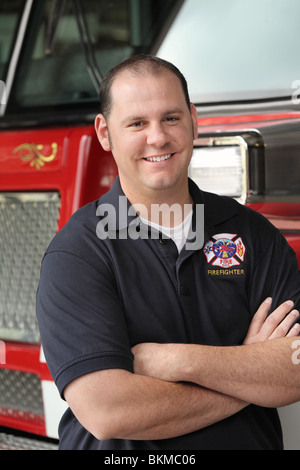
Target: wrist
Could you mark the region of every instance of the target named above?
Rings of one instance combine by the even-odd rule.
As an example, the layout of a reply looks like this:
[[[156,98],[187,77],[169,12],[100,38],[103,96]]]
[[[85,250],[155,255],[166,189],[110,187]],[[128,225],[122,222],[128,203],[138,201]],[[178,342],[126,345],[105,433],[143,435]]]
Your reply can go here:
[[[199,378],[199,364],[201,364],[201,360],[199,362],[200,346],[191,344],[175,344],[172,353],[172,367],[174,376],[176,376],[176,381],[189,382],[195,382],[195,373]]]

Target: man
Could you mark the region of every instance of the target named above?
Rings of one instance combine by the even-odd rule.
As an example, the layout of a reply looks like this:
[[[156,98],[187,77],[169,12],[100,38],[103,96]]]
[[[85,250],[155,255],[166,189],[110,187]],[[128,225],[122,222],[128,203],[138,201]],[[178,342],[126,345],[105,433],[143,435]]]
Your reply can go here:
[[[100,93],[101,113],[96,117],[95,127],[100,142],[105,150],[112,152],[120,173],[112,190],[97,201],[79,210],[55,238],[44,256],[37,300],[37,311],[44,350],[49,367],[61,395],[70,406],[60,425],[60,449],[282,449],[280,424],[275,407],[298,401],[300,397],[300,370],[291,360],[295,338],[299,334],[298,313],[300,302],[300,284],[296,258],[279,232],[258,214],[229,199],[202,192],[188,179],[188,168],[197,131],[197,112],[189,100],[185,79],[172,64],[150,56],[137,56],[126,61],[111,71],[103,82]],[[205,223],[198,208],[204,206]],[[226,257],[230,262],[221,264]]]

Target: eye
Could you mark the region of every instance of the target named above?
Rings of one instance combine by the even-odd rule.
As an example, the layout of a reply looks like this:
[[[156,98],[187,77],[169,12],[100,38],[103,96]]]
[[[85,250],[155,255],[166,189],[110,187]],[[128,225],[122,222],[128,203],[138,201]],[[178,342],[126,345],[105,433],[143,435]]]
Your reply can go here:
[[[141,121],[137,121],[132,123],[129,125],[129,127],[134,128],[138,128],[142,127],[144,123]]]
[[[169,116],[165,118],[165,121],[169,123],[174,123],[178,121],[179,121],[179,117],[175,116]]]

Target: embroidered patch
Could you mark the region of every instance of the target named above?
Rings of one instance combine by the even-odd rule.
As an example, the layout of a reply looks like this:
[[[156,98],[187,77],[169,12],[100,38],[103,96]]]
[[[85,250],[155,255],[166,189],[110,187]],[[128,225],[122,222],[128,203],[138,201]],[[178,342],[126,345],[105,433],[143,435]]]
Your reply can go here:
[[[211,240],[206,243],[204,247],[204,253],[206,257],[208,263],[214,266],[218,266],[224,268],[230,268],[234,266],[238,266],[244,261],[246,249],[241,237],[235,234],[222,233],[213,236]]]

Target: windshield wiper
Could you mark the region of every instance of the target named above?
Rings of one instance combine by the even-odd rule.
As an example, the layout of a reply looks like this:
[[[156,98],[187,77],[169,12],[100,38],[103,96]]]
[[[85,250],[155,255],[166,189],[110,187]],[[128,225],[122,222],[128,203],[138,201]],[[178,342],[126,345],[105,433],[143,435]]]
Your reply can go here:
[[[100,85],[102,81],[102,76],[98,67],[95,56],[92,42],[87,21],[86,19],[81,0],[72,0],[73,8],[79,32],[80,39],[89,75],[98,94]],[[46,40],[45,55],[53,55],[55,47],[59,23],[64,13],[66,5],[66,0],[53,0],[53,2],[46,34]]]
[[[58,1],[60,0],[53,0],[51,11],[49,17],[49,21],[47,26],[46,37],[45,51],[45,55],[53,55],[55,47],[57,33],[60,20],[64,12],[66,4],[66,0]],[[58,6],[60,7],[58,10]]]
[[[100,85],[103,78],[99,69],[95,56],[91,38],[88,25],[82,5],[81,0],[73,0],[74,10],[76,16],[81,42],[83,49],[87,67],[88,72],[96,90],[98,95]]]

